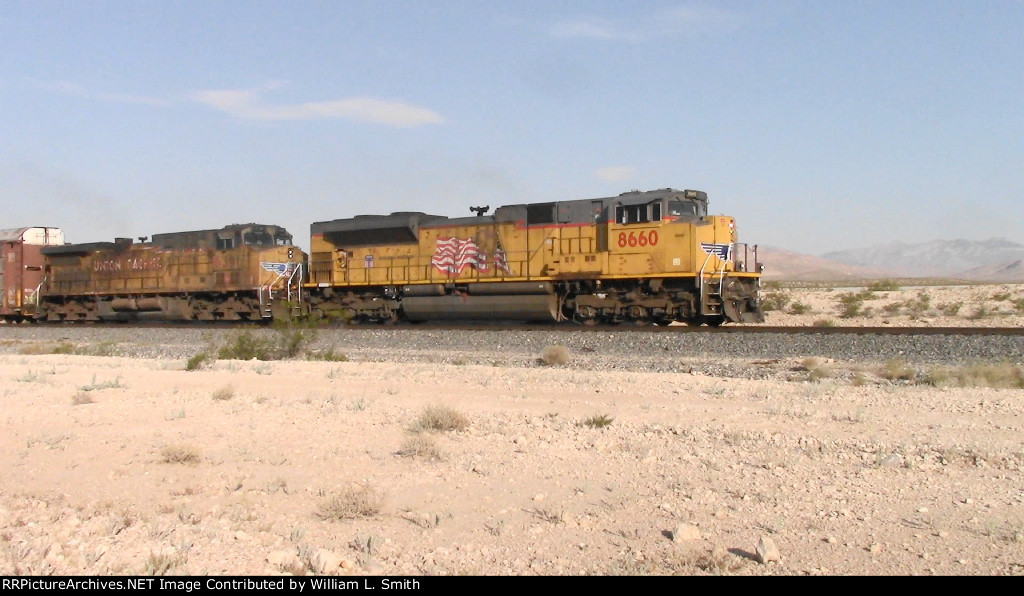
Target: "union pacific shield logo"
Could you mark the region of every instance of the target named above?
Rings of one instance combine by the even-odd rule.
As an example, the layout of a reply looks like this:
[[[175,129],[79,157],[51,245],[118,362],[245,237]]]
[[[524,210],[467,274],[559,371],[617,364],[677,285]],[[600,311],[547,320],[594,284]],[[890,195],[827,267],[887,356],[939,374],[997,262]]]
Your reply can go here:
[[[261,262],[260,264],[262,268],[272,273],[276,273],[282,275],[289,273],[295,268],[295,263],[285,262]]]
[[[724,261],[731,261],[732,244],[701,243],[700,246],[706,253],[714,254]]]

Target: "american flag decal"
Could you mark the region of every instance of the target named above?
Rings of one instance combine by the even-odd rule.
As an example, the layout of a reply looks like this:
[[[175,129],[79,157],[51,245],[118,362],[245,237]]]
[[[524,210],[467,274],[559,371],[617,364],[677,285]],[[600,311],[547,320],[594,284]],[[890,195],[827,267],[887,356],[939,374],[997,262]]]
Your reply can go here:
[[[485,256],[480,250],[475,240],[471,238],[463,240],[453,238],[438,238],[436,249],[431,261],[432,265],[441,272],[451,275],[460,275],[465,268],[471,266],[481,271],[486,271],[488,267]]]
[[[507,273],[511,273],[511,270],[508,264],[506,254],[499,240],[498,242],[494,254],[494,261],[496,269]]]
[[[700,246],[706,253],[714,254],[722,260],[727,261],[731,261],[732,244],[701,243]]]

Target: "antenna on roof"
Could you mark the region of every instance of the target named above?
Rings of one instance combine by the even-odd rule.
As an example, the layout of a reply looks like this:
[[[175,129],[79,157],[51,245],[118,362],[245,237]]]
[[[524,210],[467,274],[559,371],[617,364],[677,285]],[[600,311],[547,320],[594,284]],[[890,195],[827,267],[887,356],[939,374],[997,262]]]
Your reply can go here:
[[[479,217],[484,216],[490,208],[489,206],[475,207],[470,206],[470,210],[475,213]]]
[[[139,236],[138,239],[140,243],[146,243],[148,239],[148,236]]]

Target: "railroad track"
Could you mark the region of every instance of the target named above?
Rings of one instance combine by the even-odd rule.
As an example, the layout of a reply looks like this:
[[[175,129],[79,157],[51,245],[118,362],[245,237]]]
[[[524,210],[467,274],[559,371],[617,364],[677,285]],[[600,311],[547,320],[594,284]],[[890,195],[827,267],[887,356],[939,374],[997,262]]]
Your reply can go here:
[[[309,326],[310,329],[392,330],[505,331],[533,331],[579,333],[661,333],[817,335],[970,336],[1024,336],[1024,327],[911,327],[889,326],[853,326],[845,327],[738,325],[726,325],[719,327],[676,325],[665,326],[647,325],[643,326],[626,323],[615,325],[541,324],[508,323],[500,322],[476,323],[428,323],[399,323],[392,325],[365,324],[351,325],[329,325]],[[128,328],[223,329],[260,327],[259,323],[218,322],[194,321],[184,322],[141,321],[137,322],[108,324],[72,323],[43,323],[43,327],[84,327],[120,329]],[[28,326],[24,325],[0,325],[0,330],[6,327]]]
[[[840,327],[728,325],[716,328],[708,327],[694,327],[683,325],[659,326],[638,326],[629,324],[592,326],[565,324],[537,325],[529,324],[508,325],[488,324],[435,325],[427,323],[414,325],[396,325],[394,329],[467,330],[531,330],[578,333],[583,332],[668,333],[733,334],[836,335],[936,335],[959,336],[1024,336],[1024,327]],[[354,327],[357,328],[379,328],[371,325]]]

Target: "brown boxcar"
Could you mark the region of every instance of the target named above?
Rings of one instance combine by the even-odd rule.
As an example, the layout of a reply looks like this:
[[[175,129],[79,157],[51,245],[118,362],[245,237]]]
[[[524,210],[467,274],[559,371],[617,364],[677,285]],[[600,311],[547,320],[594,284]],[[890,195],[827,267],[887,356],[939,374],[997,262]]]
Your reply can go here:
[[[50,321],[132,320],[149,318],[175,320],[268,320],[276,316],[290,316],[301,308],[300,289],[306,255],[292,243],[292,237],[283,227],[259,224],[236,224],[217,229],[154,235],[149,243],[143,237],[138,244],[126,237],[113,241],[45,247],[42,252],[46,258],[47,280],[42,289],[40,316]]]
[[[38,310],[40,288],[44,281],[45,265],[41,249],[46,246],[64,244],[64,234],[59,228],[49,227],[25,227],[0,231],[0,315],[5,322],[19,322],[25,320],[32,320]]]

